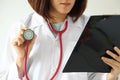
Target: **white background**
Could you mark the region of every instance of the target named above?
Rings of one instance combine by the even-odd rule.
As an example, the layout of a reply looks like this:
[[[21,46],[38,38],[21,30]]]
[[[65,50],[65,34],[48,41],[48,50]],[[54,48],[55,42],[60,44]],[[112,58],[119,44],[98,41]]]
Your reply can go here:
[[[32,10],[30,6],[27,2],[27,0],[0,0],[0,55],[1,55],[4,48],[5,42],[5,41],[7,34],[8,33],[10,28],[11,28],[12,24],[14,24],[16,21],[25,16],[31,12],[32,12]],[[120,0],[88,0],[88,5],[86,10],[85,13],[86,15],[101,14],[99,15],[108,14],[120,14]]]

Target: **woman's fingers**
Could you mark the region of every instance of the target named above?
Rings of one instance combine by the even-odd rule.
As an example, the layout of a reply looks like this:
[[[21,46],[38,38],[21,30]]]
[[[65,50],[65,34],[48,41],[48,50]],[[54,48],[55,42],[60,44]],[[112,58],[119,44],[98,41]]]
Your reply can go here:
[[[24,41],[20,35],[17,39],[18,39],[18,46],[19,46],[24,43]]]
[[[117,53],[120,57],[120,49],[119,48],[115,46],[114,49]]]
[[[12,44],[15,46],[17,46],[18,43],[17,42],[16,38],[12,40]]]
[[[102,57],[102,59],[106,64],[110,66],[114,69],[119,69],[120,67],[120,63],[114,60],[115,59],[111,59],[104,57]]]
[[[118,56],[118,55],[114,53],[109,50],[107,50],[106,53],[114,59],[119,62],[120,62],[120,56]],[[118,53],[118,52],[117,51],[117,53]]]
[[[120,71],[120,58],[119,54],[120,56],[120,51],[118,47],[114,47],[114,49],[117,53],[117,54],[109,50],[106,51],[106,55],[107,54],[112,57],[112,59],[104,57],[102,57],[102,59],[106,64],[110,66],[115,70],[116,70]]]
[[[21,38],[17,37],[18,38],[13,39],[12,44],[15,46],[21,46],[19,45],[23,44],[23,40]]]
[[[102,57],[103,62],[104,62],[108,65],[112,67],[111,71],[107,76],[107,77],[109,80],[112,75],[112,79],[116,79],[117,77],[120,73],[120,49],[118,47],[114,47],[114,51],[117,53],[115,53],[109,50],[106,51],[106,55],[107,54],[113,58],[110,58]]]
[[[23,32],[29,28],[26,27],[21,27],[20,31],[18,33],[15,38],[15,40],[14,38],[12,42],[14,46],[19,46],[23,44],[24,44],[25,40],[23,37]]]
[[[24,26],[20,28],[22,29],[20,30],[27,30],[29,28]]]

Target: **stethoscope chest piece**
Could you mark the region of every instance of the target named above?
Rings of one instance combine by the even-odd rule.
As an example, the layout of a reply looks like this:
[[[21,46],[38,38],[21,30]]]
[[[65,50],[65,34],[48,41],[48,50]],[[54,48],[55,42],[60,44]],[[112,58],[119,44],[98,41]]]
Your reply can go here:
[[[30,29],[28,29],[23,32],[23,36],[25,40],[32,40],[34,37],[34,32]]]

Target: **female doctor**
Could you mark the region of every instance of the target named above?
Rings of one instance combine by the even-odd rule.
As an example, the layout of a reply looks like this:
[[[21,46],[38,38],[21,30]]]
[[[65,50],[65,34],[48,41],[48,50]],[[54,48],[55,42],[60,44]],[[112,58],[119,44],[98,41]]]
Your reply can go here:
[[[83,30],[87,21],[87,18],[83,15],[82,14],[84,11],[86,7],[86,0],[28,0],[31,6],[35,11],[35,12],[22,19],[14,25],[8,39],[5,50],[3,60],[2,66],[0,74],[0,80],[52,80],[120,80],[119,76],[120,72],[120,56],[115,55],[112,51],[107,50],[106,53],[115,59],[115,60],[102,57],[102,60],[107,64],[112,67],[112,69],[110,73],[102,74],[104,73],[86,73],[88,72],[80,73],[62,73],[63,69],[64,68],[66,63],[70,56],[73,49]],[[25,31],[27,30],[30,29],[34,31],[34,35],[33,39],[27,42],[23,36]],[[25,51],[28,53],[26,66],[26,70],[25,68],[24,63],[25,55]],[[120,49],[114,46],[114,50],[120,55]],[[58,32],[61,31],[62,33]],[[62,57],[61,55],[62,52]]]

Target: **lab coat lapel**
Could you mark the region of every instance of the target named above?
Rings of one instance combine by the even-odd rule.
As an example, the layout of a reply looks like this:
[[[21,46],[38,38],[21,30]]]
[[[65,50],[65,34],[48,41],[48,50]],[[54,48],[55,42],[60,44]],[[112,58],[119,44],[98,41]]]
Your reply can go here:
[[[69,28],[75,29],[73,30],[75,31],[71,31],[75,34],[77,35],[72,35],[70,31],[70,34],[68,38],[72,41],[69,41],[70,43],[67,47],[64,53],[64,56],[62,65],[61,69],[62,71],[60,72],[62,72],[66,64],[69,59],[70,55],[71,55],[74,48],[78,40],[79,39],[84,28],[86,23],[87,22],[83,20],[83,17],[82,17],[76,22],[74,24],[70,18],[69,16],[68,18],[69,24]],[[71,36],[71,37],[70,38],[70,36]],[[74,39],[74,37],[75,37],[75,38]],[[73,38],[73,39],[72,40],[72,38]]]
[[[43,34],[44,34],[51,38],[51,39],[55,39],[53,34],[50,29],[46,20],[41,16],[37,13],[35,13],[33,14],[34,18],[33,16],[34,19],[32,20],[36,20],[34,22],[36,23],[33,23],[33,27],[40,25],[38,26],[41,27]]]
[[[46,21],[46,24],[43,25],[43,29],[45,30],[42,31],[46,31],[43,33],[45,34],[53,40],[55,40],[55,38],[52,31],[50,29]]]

